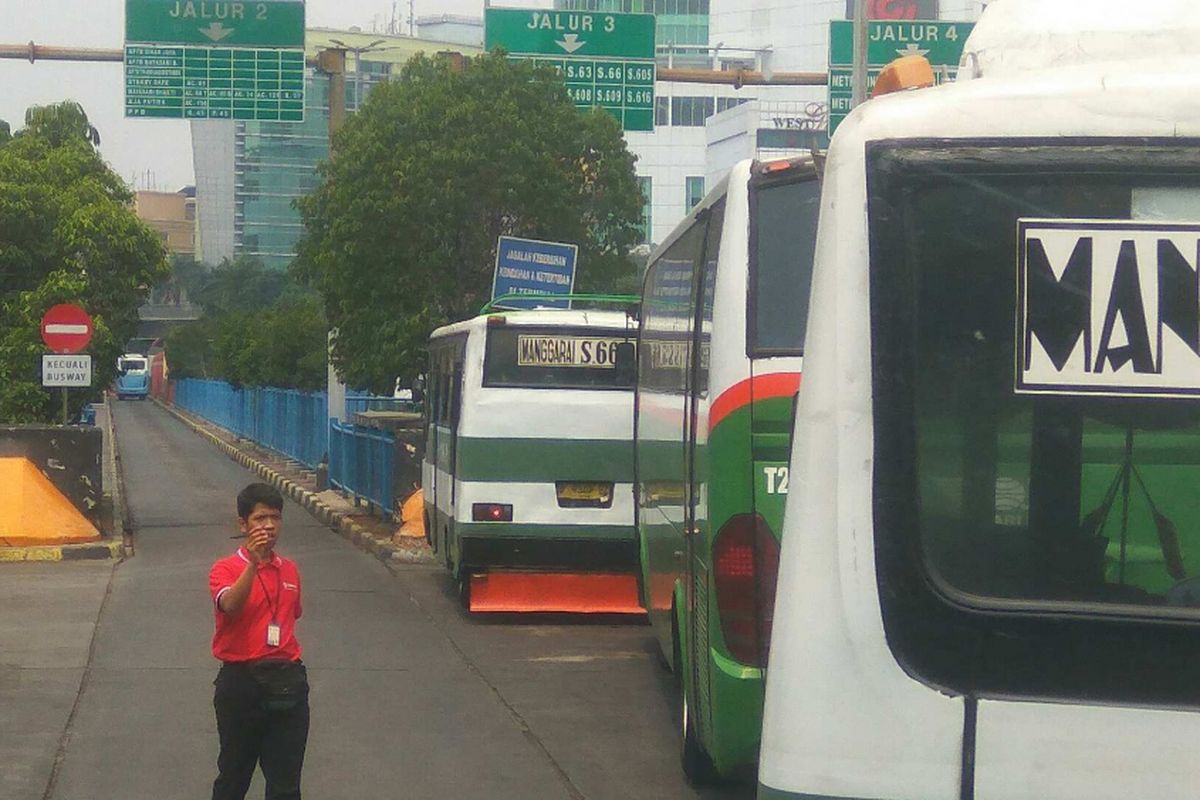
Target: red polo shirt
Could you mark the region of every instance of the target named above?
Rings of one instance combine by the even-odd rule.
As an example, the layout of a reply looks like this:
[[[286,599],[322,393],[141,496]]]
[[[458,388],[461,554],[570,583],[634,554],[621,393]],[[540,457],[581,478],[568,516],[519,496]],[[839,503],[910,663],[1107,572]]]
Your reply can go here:
[[[301,648],[294,634],[296,620],[302,616],[300,574],[294,562],[275,554],[270,562],[260,565],[252,583],[251,591],[244,606],[236,614],[221,612],[218,602],[221,595],[232,588],[250,560],[249,553],[242,547],[234,555],[216,562],[210,571],[209,582],[215,615],[215,631],[212,644],[214,657],[225,662],[242,662],[267,658],[297,661],[301,655]],[[267,645],[268,626],[273,621],[280,626],[280,646]]]

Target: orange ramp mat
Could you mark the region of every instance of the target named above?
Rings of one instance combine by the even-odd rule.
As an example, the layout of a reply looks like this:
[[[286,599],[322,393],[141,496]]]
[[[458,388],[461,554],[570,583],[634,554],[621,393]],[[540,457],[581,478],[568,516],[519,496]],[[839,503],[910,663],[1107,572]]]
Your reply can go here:
[[[101,537],[97,530],[54,485],[50,480],[25,458],[3,457],[0,461],[0,546],[27,546],[72,544],[98,541]]]
[[[621,614],[644,614],[638,595],[636,576],[627,574],[506,572],[491,572],[471,575],[469,608],[473,612],[553,612]]]

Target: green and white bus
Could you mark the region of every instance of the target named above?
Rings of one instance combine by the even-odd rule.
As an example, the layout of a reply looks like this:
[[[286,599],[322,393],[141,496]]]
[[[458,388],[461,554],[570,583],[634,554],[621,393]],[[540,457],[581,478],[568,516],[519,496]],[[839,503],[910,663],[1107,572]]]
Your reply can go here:
[[[437,329],[430,338],[426,405],[427,435],[422,474],[427,536],[457,580],[462,598],[472,611],[553,611],[643,613],[637,598],[632,496],[632,352],[636,338],[636,318],[622,310],[500,310]],[[616,364],[623,347],[630,351],[623,370]]]
[[[875,98],[855,110],[837,130],[827,160],[811,302],[806,369],[798,405],[763,728],[759,799],[858,798],[862,800],[1092,800],[1195,797],[1200,790],[1200,474],[1200,7],[1192,0],[999,0],[989,5],[968,40],[957,82]]]
[[[808,294],[819,197],[818,172],[811,157],[767,163],[743,162],[699,204],[651,257],[643,288],[635,409],[637,511],[643,599],[663,654],[680,679],[683,768],[693,783],[735,774],[754,765],[758,751],[764,668],[769,640],[778,543],[789,482],[789,435],[805,346],[805,304]]]

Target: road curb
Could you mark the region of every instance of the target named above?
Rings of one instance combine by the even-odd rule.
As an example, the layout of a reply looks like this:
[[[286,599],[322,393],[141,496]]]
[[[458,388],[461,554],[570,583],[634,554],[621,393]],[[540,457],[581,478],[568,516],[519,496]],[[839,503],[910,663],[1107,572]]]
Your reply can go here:
[[[110,469],[114,479],[114,484],[110,491],[113,507],[114,537],[119,535],[121,539],[121,556],[126,557],[134,556],[134,525],[132,515],[126,504],[123,465],[119,453],[114,416],[115,406],[113,396],[105,395],[105,427],[109,442],[109,453]]]
[[[19,547],[8,547],[0,548],[0,563],[35,562],[49,562],[118,559],[124,555],[122,541],[113,541],[72,545],[46,545]]]
[[[385,564],[421,562],[419,558],[389,542],[379,541],[365,528],[343,513],[332,509],[313,492],[204,428],[189,415],[153,397],[155,403],[182,422],[193,431],[209,441],[233,460],[257,474],[287,497],[299,504],[314,518],[355,545],[359,549],[372,555]]]

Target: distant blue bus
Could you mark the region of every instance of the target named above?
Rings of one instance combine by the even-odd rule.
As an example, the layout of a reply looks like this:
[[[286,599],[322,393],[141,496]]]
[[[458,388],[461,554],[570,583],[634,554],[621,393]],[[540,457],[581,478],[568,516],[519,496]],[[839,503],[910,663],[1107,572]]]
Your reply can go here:
[[[150,392],[150,372],[148,359],[140,354],[124,354],[118,360],[117,369],[118,371],[115,388],[118,399],[144,399]]]

